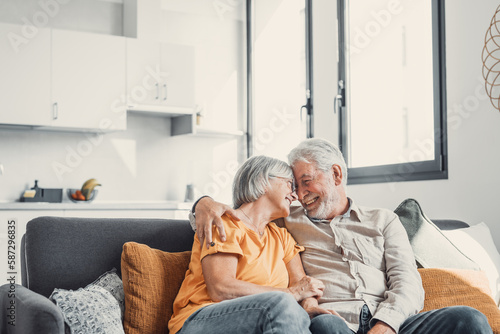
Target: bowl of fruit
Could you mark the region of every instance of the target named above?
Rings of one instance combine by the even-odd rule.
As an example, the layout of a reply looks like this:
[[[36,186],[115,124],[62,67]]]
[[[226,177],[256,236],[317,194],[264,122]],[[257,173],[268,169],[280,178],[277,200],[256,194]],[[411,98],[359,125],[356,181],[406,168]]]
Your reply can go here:
[[[101,185],[96,179],[89,179],[84,183],[80,189],[72,188],[67,189],[67,193],[68,197],[71,201],[76,203],[89,202],[93,201],[97,195],[98,190],[94,188]]]

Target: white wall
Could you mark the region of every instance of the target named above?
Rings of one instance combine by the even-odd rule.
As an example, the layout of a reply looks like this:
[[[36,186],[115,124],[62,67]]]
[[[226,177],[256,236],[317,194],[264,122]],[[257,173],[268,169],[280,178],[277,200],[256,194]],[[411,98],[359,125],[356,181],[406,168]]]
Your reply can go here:
[[[35,179],[39,179],[39,186],[45,188],[79,188],[87,178],[97,178],[103,185],[99,190],[98,200],[107,201],[139,201],[184,200],[186,183],[193,182],[203,192],[218,196],[230,189],[230,167],[238,151],[239,143],[235,140],[186,136],[170,137],[170,122],[169,118],[139,116],[129,116],[127,131],[111,133],[100,136],[81,133],[73,133],[0,129],[0,162],[4,167],[4,175],[0,177],[0,201],[17,201],[25,189],[32,187]],[[64,164],[64,170],[54,168]]]
[[[96,201],[143,201],[184,200],[186,184],[193,182],[200,192],[210,195],[220,200],[230,201],[231,183],[235,169],[246,152],[243,146],[243,139],[187,136],[170,137],[170,118],[129,115],[127,131],[105,134],[101,136],[81,133],[40,131],[0,128],[0,164],[4,166],[4,175],[0,175],[0,202],[18,200],[23,191],[32,187],[35,179],[39,179],[39,186],[46,188],[79,188],[86,179],[97,178],[102,184]],[[196,96],[201,98],[196,102],[205,106],[205,99],[210,110],[205,110],[204,123],[217,126],[220,130],[236,128],[236,121],[242,129],[244,68],[241,37],[245,23],[236,15],[241,12],[236,3],[223,7],[223,12],[211,2],[203,0],[191,0],[189,9],[194,11],[201,8],[196,17],[187,15],[183,8],[165,8],[164,14],[171,21],[163,24],[163,41],[187,44],[209,44],[210,40],[217,40],[217,47],[211,48],[209,57],[205,48],[196,48],[197,65]],[[117,35],[123,35],[122,1],[73,0],[64,2],[56,7],[58,1],[16,0],[0,1],[0,22],[22,24],[48,12],[53,14],[42,26]],[[230,105],[231,121],[228,125],[228,101],[236,102]],[[19,98],[27,98],[18,92],[1,92],[5,94],[19,94]],[[67,166],[63,173],[54,166]],[[52,4],[49,10],[41,4]],[[182,23],[191,27],[181,29]],[[170,0],[167,4],[181,4]]]
[[[447,81],[449,178],[445,180],[353,185],[348,187],[348,192],[359,204],[394,209],[406,198],[414,198],[418,200],[426,214],[432,218],[450,218],[463,220],[472,225],[485,221],[492,232],[496,245],[500,249],[500,217],[498,213],[500,202],[500,112],[493,108],[486,96],[481,72],[482,68],[481,54],[487,29],[498,5],[497,1],[490,0],[480,1],[458,0],[447,0],[446,5],[446,51]]]

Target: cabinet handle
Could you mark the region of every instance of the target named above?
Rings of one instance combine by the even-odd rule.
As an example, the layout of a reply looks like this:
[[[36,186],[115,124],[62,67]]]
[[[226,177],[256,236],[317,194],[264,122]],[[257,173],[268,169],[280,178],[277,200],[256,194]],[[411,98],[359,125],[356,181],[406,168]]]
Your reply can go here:
[[[57,120],[58,118],[58,103],[56,102],[57,103],[53,103],[53,120]]]
[[[163,100],[166,101],[167,99],[167,84],[165,84],[167,83],[163,84],[164,92],[164,96]]]
[[[156,86],[157,94],[155,98],[157,100],[159,99],[160,91],[159,84],[157,83],[154,85]]]

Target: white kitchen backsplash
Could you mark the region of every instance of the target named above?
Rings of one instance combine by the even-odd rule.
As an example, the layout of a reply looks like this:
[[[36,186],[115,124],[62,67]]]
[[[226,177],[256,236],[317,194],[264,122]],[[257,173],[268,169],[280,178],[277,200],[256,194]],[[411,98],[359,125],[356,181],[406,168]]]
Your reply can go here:
[[[218,198],[229,200],[234,166],[238,165],[237,140],[220,139],[189,136],[170,137],[170,118],[128,115],[128,130],[100,135],[96,134],[25,130],[0,129],[0,162],[4,167],[4,173],[0,177],[0,201],[17,201],[23,191],[32,187],[36,178],[40,187],[47,188],[79,188],[86,179],[95,178],[102,184],[96,201],[133,201],[184,200],[186,185],[191,183],[195,185],[199,193],[207,193]]]

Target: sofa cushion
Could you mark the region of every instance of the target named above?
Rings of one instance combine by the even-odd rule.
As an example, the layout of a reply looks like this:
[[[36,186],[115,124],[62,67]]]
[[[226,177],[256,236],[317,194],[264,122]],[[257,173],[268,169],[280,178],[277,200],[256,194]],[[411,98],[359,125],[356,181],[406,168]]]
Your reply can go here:
[[[485,271],[489,281],[493,299],[494,299],[498,306],[500,299],[500,255],[495,245],[490,231],[488,227],[484,222],[471,227],[443,232],[460,250],[479,265],[483,271]]]
[[[183,280],[190,261],[191,251],[174,253],[164,252],[136,242],[124,243],[121,263],[125,297],[125,312],[124,323],[125,333],[130,334],[168,333],[168,322],[173,312],[173,303]]]
[[[83,288],[76,290],[55,289],[49,297],[61,310],[66,324],[69,326],[71,333],[99,333],[120,334],[124,333],[122,322],[122,313],[120,309],[120,300],[123,296],[120,278],[116,275],[116,268],[100,276],[97,280]]]
[[[398,206],[395,212],[399,217],[408,235],[418,266],[425,268],[450,268],[480,270],[479,266],[458,249],[423,212],[418,202],[413,199],[407,199]]]
[[[425,299],[423,312],[444,307],[462,305],[473,307],[483,313],[488,319],[489,324],[492,328],[494,333],[500,333],[500,311],[496,305],[490,294],[489,283],[486,274],[482,271],[455,269],[424,269],[420,268],[419,272],[422,278],[422,282],[425,292]]]

